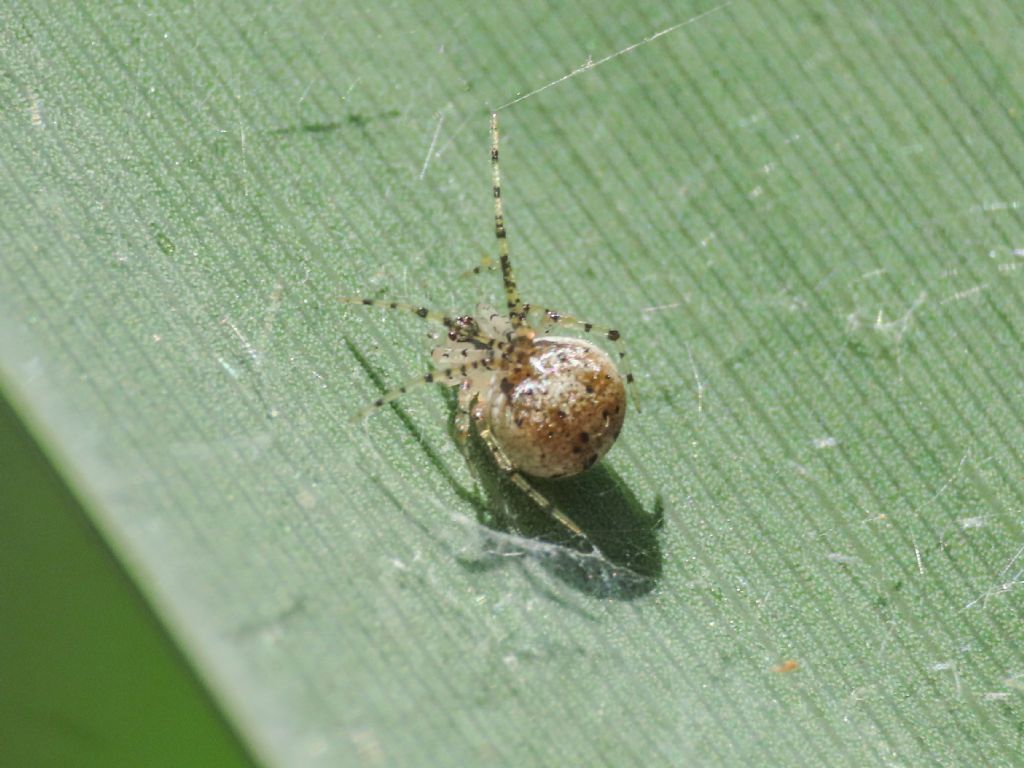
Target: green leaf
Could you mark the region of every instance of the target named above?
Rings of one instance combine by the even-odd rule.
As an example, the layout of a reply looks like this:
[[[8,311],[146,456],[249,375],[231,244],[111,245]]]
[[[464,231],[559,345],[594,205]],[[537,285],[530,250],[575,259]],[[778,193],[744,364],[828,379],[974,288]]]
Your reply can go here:
[[[0,375],[6,395],[245,744],[268,765],[1012,764],[1019,759],[1024,671],[1021,644],[1024,271],[1021,9],[1014,3],[739,1],[614,58],[604,58],[713,7],[695,2],[582,5],[423,2],[405,4],[7,5],[0,13],[0,163]],[[604,559],[558,544],[559,532],[481,459],[468,467],[451,437],[452,398],[424,389],[361,424],[352,417],[383,391],[425,370],[429,344],[417,319],[341,304],[338,295],[386,296],[462,312],[502,298],[496,277],[458,277],[493,249],[486,112],[578,69],[576,74],[501,111],[503,187],[513,260],[525,299],[623,330],[645,404],[596,474],[543,487],[607,550]]]

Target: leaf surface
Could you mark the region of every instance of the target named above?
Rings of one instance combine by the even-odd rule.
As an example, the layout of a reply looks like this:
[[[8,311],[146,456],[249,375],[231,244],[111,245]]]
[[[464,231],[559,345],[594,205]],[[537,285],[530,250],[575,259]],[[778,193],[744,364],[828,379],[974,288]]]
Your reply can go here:
[[[254,3],[53,6],[14,2],[1,11],[0,149],[0,370],[7,395],[249,746],[271,765],[1010,764],[1019,757],[1021,710],[1022,395],[1022,16],[1013,3],[740,1],[595,67],[586,66],[712,7],[694,3],[492,4],[425,1],[406,4]],[[451,400],[426,389],[362,424],[351,417],[383,391],[425,370],[429,345],[417,320],[340,304],[339,294],[395,298],[461,312],[502,299],[494,276],[458,277],[493,249],[486,111],[581,68],[577,75],[501,111],[503,188],[513,257],[525,299],[623,330],[645,402],[597,474],[546,489],[607,547],[608,563],[544,542],[534,510],[481,464],[475,477],[450,437]]]

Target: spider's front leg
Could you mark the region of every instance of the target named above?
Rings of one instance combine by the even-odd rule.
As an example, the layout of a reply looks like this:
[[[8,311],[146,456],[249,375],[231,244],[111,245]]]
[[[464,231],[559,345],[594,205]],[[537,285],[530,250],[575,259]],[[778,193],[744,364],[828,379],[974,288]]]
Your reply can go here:
[[[398,399],[411,391],[427,384],[438,383],[453,385],[458,381],[458,374],[451,369],[433,369],[427,373],[410,380],[398,387],[383,394],[352,417],[353,421],[359,422],[364,420],[384,406]]]
[[[530,483],[516,468],[498,443],[483,417],[475,408],[472,414],[479,435],[487,447],[502,474],[522,491],[547,514],[554,519],[574,535],[596,549],[596,548],[575,521],[556,506],[535,488]]]
[[[357,414],[353,419],[360,422],[384,406],[400,398],[409,392],[428,384],[443,384],[449,386],[460,386],[460,398],[462,394],[461,386],[472,373],[487,368],[490,350],[478,350],[452,359],[441,356],[435,356],[436,366],[425,374],[418,376],[383,394]],[[457,414],[456,424],[457,432],[468,434],[468,417],[466,418],[464,429],[460,425]],[[463,405],[460,399],[460,409]]]

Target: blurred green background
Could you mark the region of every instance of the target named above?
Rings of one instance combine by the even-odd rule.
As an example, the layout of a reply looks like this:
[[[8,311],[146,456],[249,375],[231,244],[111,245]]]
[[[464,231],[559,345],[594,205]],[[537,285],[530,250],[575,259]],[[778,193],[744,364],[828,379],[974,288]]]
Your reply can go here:
[[[488,110],[714,7],[696,2],[482,4],[466,3],[6,3],[0,10],[0,380],[6,403],[0,568],[0,765],[262,764],[273,765],[1016,765],[1022,752],[1021,582],[1024,578],[1024,374],[1022,370],[1024,9],[1017,3],[740,1],[502,110],[504,192],[513,257],[525,299],[620,328],[629,344],[646,408],[630,415],[619,443],[593,475],[543,487],[605,547],[607,559],[581,556],[482,462],[474,474],[450,439],[451,398],[425,389],[361,425],[351,417],[383,391],[423,371],[429,346],[422,323],[336,302],[342,293],[392,297],[463,312],[501,296],[495,276],[459,277],[493,247],[486,137]]]
[[[9,405],[0,405],[0,462],[4,479],[2,509],[3,535],[0,539],[0,670],[0,758],[9,766],[182,766],[242,766],[250,763],[203,689],[86,518],[85,513],[46,460]]]

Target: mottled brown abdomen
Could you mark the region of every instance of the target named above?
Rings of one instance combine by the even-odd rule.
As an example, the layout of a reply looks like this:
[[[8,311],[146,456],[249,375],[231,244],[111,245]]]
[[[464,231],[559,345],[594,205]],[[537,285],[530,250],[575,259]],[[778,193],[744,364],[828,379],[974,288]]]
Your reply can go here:
[[[581,339],[552,337],[535,340],[528,364],[505,376],[496,376],[487,397],[488,417],[493,435],[514,466],[526,474],[542,477],[557,477],[576,474],[590,467],[609,450],[621,430],[626,410],[625,386],[613,361],[602,349]]]

